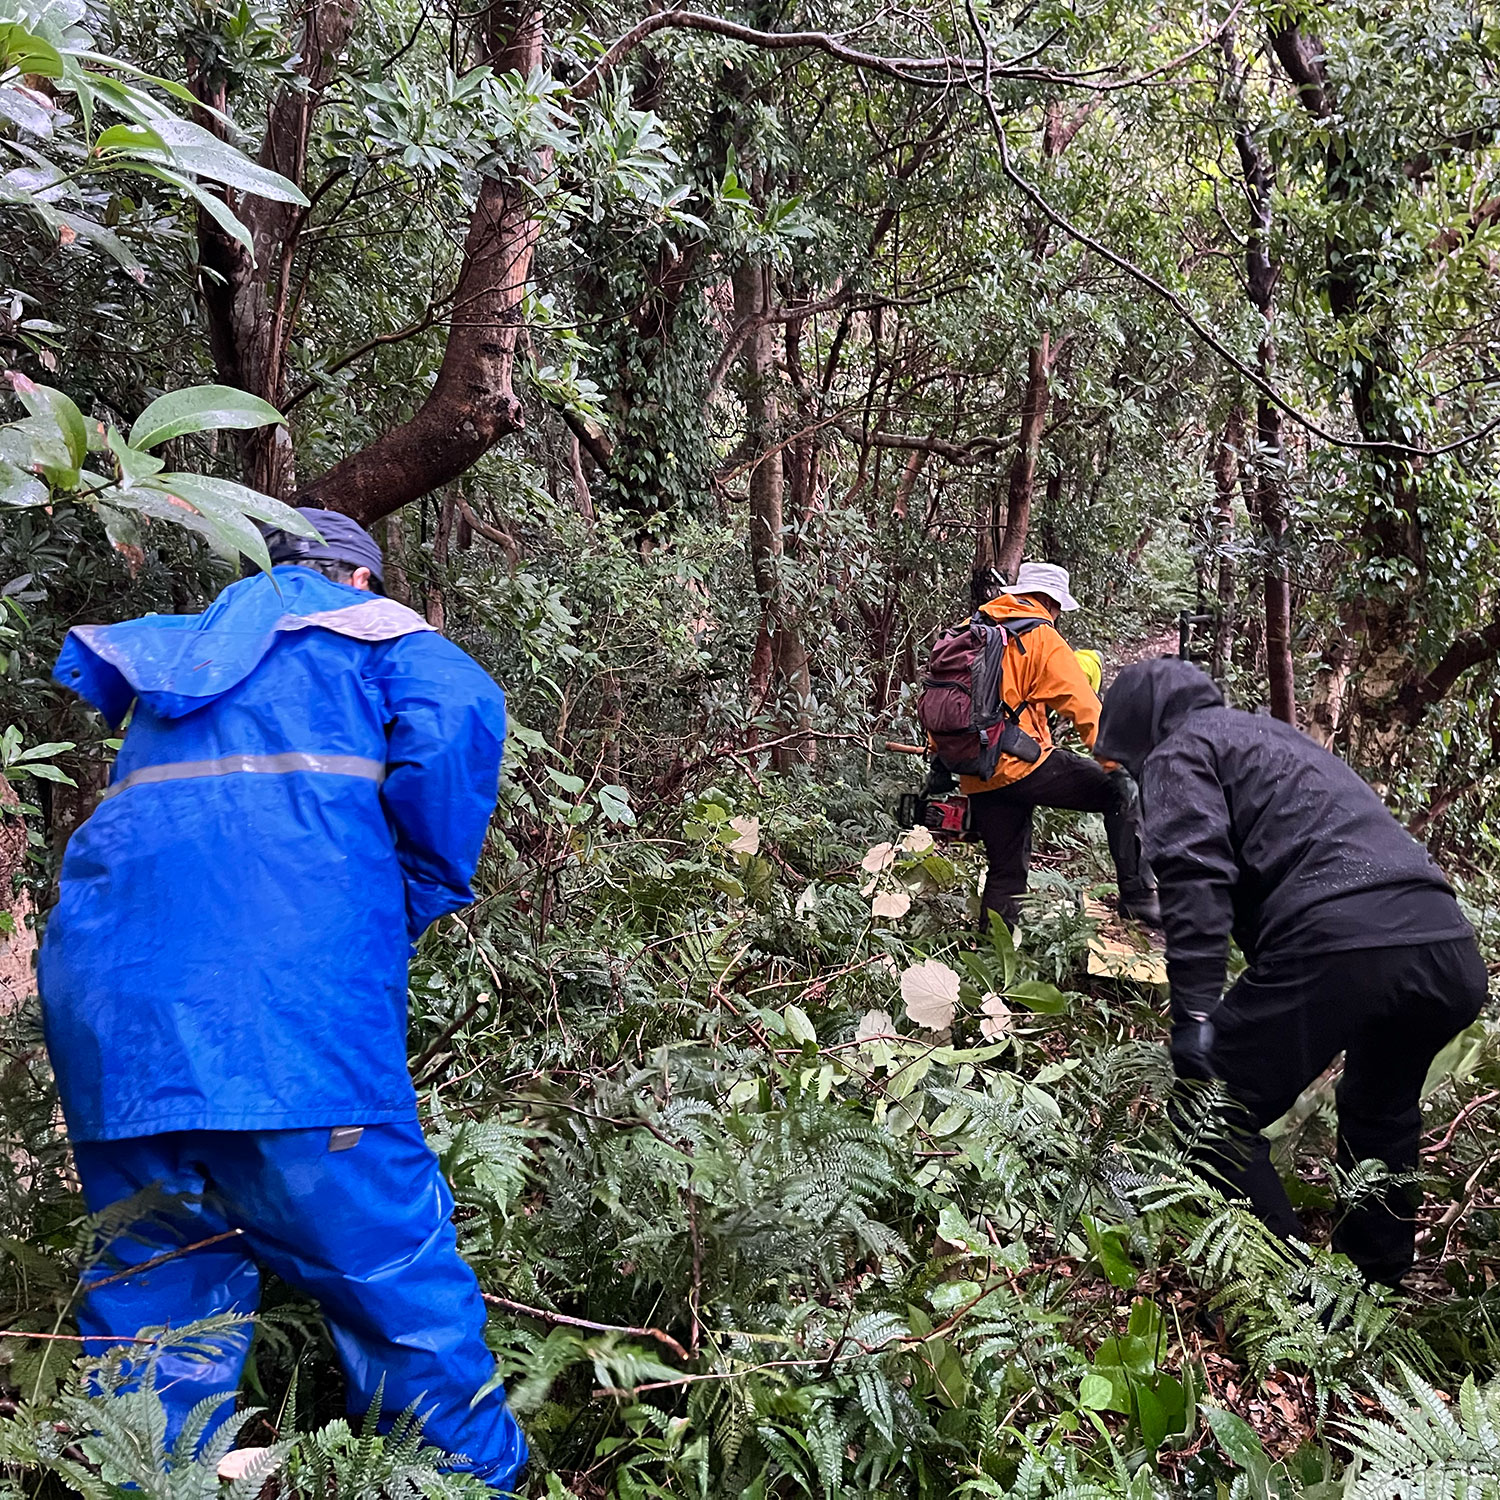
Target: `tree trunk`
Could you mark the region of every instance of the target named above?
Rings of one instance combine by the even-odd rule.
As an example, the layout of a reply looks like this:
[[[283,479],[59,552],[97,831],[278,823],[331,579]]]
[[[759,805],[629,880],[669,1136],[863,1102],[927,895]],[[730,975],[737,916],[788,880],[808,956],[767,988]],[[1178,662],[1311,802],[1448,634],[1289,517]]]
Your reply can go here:
[[[1022,404],[1018,448],[1010,470],[1004,537],[999,548],[995,567],[1009,581],[1013,581],[1022,559],[1028,534],[1037,468],[1048,403],[1051,360],[1051,345],[1048,333],[1044,330],[1038,343],[1029,352],[1027,381]]]
[[[1259,510],[1269,551],[1264,578],[1265,640],[1270,709],[1273,716],[1289,724],[1296,724],[1295,677],[1292,644],[1291,592],[1286,545],[1289,526],[1283,488],[1282,413],[1271,402],[1264,400],[1257,403],[1257,446]],[[1264,354],[1259,363],[1261,372],[1269,377],[1270,361]],[[1268,331],[1261,343],[1265,352],[1271,338]]]
[[[1215,501],[1212,530],[1212,549],[1217,563],[1216,574],[1217,624],[1211,653],[1211,670],[1215,678],[1222,678],[1228,665],[1235,634],[1236,578],[1232,549],[1234,537],[1234,504],[1239,483],[1239,466],[1245,438],[1243,414],[1237,407],[1231,412],[1216,451],[1213,472],[1215,484]]]
[[[1273,716],[1291,725],[1296,723],[1295,678],[1292,645],[1291,596],[1287,554],[1289,515],[1284,486],[1285,474],[1281,410],[1262,394],[1256,404],[1255,513],[1261,528],[1266,558],[1263,580],[1265,615],[1265,645],[1270,708]],[[1263,318],[1257,353],[1257,370],[1267,386],[1273,383],[1275,372],[1275,289],[1280,267],[1270,254],[1274,184],[1271,166],[1256,140],[1245,115],[1243,79],[1235,54],[1233,29],[1225,29],[1220,41],[1229,71],[1229,100],[1233,113],[1235,141],[1250,210],[1245,259],[1248,298]]]
[[[427,622],[440,632],[446,628],[446,602],[445,598],[446,576],[450,553],[450,545],[458,504],[456,493],[451,490],[440,499],[433,551],[433,571],[427,587],[426,616]]]
[[[293,309],[293,269],[308,211],[297,205],[226,191],[228,204],[251,232],[253,256],[204,211],[198,215],[199,259],[207,274],[200,277],[200,291],[217,375],[223,382],[260,396],[279,408],[283,402],[286,355]],[[259,162],[304,187],[308,145],[314,118],[352,31],[358,8],[356,0],[318,0],[307,8],[295,66],[299,84],[284,88],[271,103]],[[272,426],[237,434],[244,482],[266,493],[283,497],[295,487],[292,440],[284,426]],[[224,80],[207,72],[194,59],[190,68],[197,97],[222,112],[227,104]],[[207,110],[199,112],[199,123],[223,136],[223,123]]]
[[[745,376],[747,449],[760,455],[749,475],[749,545],[752,577],[763,614],[751,680],[763,701],[779,689],[792,697],[797,729],[809,737],[792,743],[778,761],[812,760],[810,664],[786,600],[779,568],[785,552],[784,514],[785,466],[777,450],[781,411],[777,390],[775,324],[757,317],[770,309],[771,273],[767,265],[748,261],[734,273],[735,318],[755,324],[744,340],[741,357]]]
[[[0,934],[0,1016],[12,1015],[36,989],[34,962],[37,944],[34,926],[35,907],[30,890],[21,881],[25,872],[28,847],[27,828],[19,809],[20,798],[9,781],[0,776],[0,914],[9,930]]]

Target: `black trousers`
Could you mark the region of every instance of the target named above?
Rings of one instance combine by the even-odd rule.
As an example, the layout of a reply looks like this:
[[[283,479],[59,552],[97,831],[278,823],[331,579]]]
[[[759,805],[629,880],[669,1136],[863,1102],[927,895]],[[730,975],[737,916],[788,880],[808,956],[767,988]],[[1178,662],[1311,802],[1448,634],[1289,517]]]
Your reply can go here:
[[[1214,1068],[1238,1107],[1231,1109],[1222,1140],[1205,1152],[1208,1164],[1282,1237],[1305,1237],[1260,1131],[1285,1113],[1342,1050],[1346,1061],[1337,1089],[1339,1164],[1346,1169],[1373,1158],[1398,1175],[1416,1171],[1421,1130],[1420,1090],[1436,1053],[1476,1018],[1487,997],[1488,975],[1473,938],[1438,943],[1278,959],[1253,967],[1233,986],[1215,1016]],[[1335,1229],[1333,1248],[1347,1254],[1370,1280],[1395,1285],[1414,1262],[1417,1194],[1396,1184],[1347,1207]]]
[[[1129,899],[1153,885],[1141,850],[1139,798],[1124,772],[1112,777],[1097,761],[1054,748],[1034,770],[1016,782],[993,791],[969,796],[971,827],[983,843],[988,863],[982,901],[982,918],[993,912],[1012,927],[1020,916],[1020,898],[1026,890],[1029,870],[1033,808],[1043,806],[1103,814],[1122,896]]]

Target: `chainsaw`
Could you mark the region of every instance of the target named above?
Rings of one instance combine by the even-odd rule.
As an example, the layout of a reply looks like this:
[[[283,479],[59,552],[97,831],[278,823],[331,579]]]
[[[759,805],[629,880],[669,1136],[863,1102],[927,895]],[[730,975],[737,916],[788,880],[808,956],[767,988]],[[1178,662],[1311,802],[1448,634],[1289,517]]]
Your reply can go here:
[[[934,763],[921,791],[900,794],[897,806],[897,820],[904,828],[926,827],[938,839],[946,842],[967,840],[972,838],[968,797],[957,790],[957,780],[951,773]],[[928,753],[924,747],[887,742],[886,749],[896,753],[924,755]]]
[[[930,797],[918,792],[909,792],[899,795],[897,811],[898,822],[905,827],[926,827],[940,840],[963,840],[970,837],[970,822],[968,798],[959,792],[943,797]]]

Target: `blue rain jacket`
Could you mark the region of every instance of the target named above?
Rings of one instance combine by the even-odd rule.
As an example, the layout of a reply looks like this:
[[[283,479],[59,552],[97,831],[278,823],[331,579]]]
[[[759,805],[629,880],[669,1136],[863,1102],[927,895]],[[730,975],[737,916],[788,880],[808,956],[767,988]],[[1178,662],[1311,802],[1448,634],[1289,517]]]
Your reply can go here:
[[[200,616],[161,616],[70,631],[54,675],[117,724],[136,705],[103,802],[70,840],[38,965],[46,1034],[70,1135],[76,1141],[118,1139],[167,1131],[292,1129],[414,1120],[417,1108],[405,1057],[408,946],[435,919],[465,905],[496,794],[505,727],[503,693],[481,667],[407,608],[293,565],[232,585]]]

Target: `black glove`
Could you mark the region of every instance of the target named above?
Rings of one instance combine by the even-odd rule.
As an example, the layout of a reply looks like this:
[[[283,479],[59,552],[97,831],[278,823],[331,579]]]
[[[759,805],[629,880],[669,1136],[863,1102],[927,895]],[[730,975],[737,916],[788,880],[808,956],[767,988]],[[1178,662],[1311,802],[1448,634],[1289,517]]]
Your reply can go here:
[[[931,799],[943,798],[959,789],[959,779],[935,758],[930,763],[925,783],[922,789],[922,796]]]
[[[1139,786],[1124,766],[1116,766],[1108,772],[1108,789],[1112,804],[1111,811],[1129,817],[1139,819],[1141,812]]]
[[[1210,1082],[1217,1077],[1212,1058],[1216,1032],[1210,1014],[1189,1013],[1174,1018],[1171,1033],[1170,1050],[1175,1072],[1180,1079]]]

